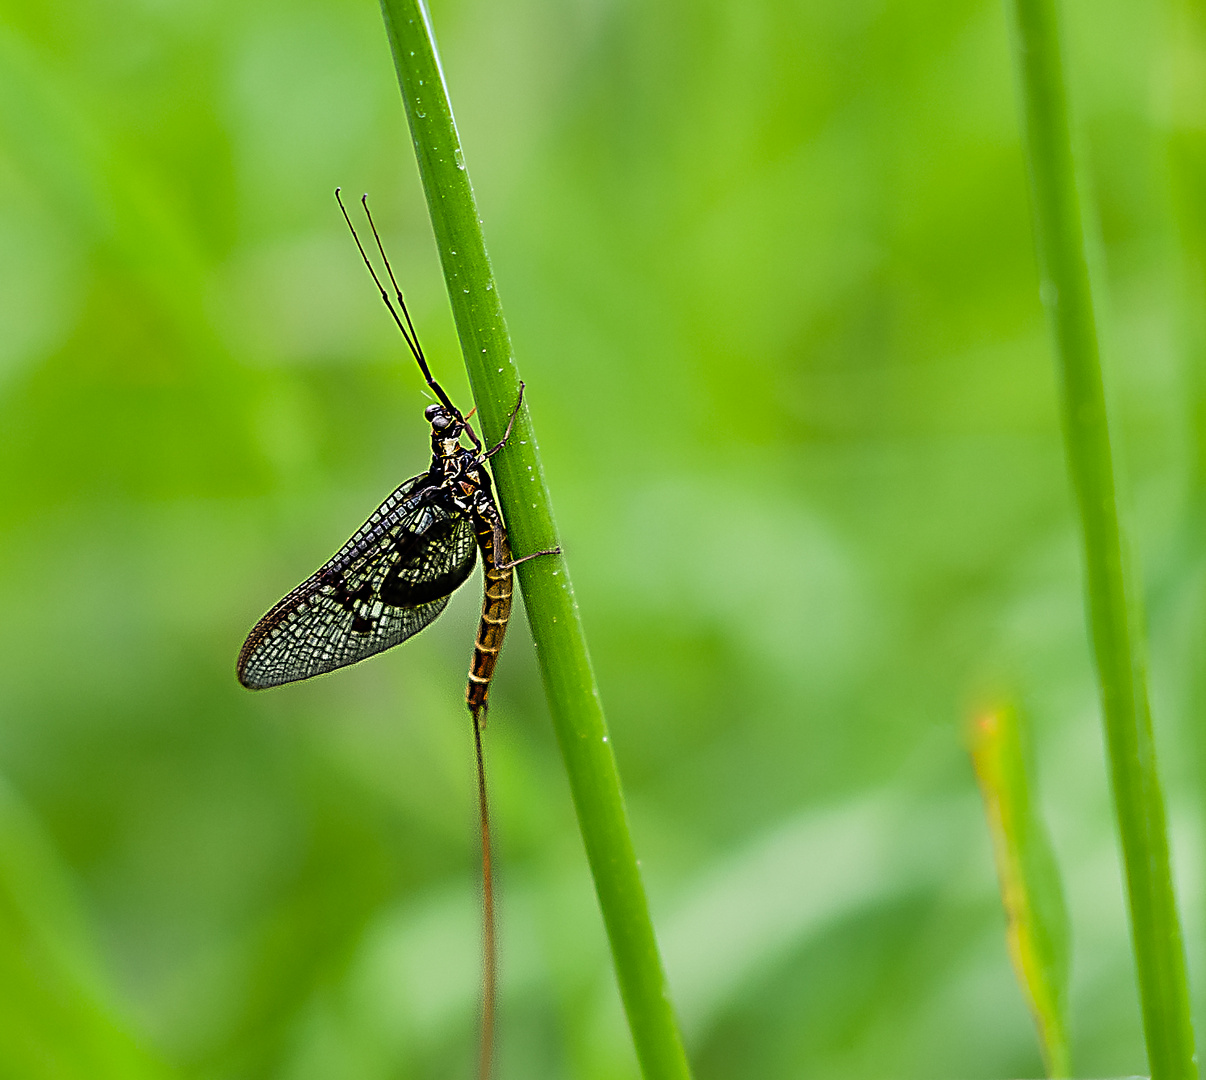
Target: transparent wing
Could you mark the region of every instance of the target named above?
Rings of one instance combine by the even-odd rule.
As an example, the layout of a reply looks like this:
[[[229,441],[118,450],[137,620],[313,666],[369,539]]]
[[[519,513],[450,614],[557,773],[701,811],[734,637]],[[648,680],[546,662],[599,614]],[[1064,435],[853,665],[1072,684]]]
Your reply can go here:
[[[391,494],[331,560],[273,607],[250,632],[237,661],[237,676],[244,687],[259,689],[308,678],[360,661],[402,642],[426,626],[443,611],[452,592],[470,576],[476,558],[476,541],[470,518],[441,499],[439,491],[426,486],[426,473],[407,481]]]

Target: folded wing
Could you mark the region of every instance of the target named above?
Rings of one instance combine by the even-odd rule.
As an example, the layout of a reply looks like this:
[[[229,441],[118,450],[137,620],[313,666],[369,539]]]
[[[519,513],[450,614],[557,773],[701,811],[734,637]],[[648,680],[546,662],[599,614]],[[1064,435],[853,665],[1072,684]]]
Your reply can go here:
[[[470,576],[476,558],[476,541],[470,518],[442,499],[439,489],[427,486],[427,473],[406,481],[386,499],[332,559],[273,607],[251,631],[240,653],[236,670],[240,683],[251,689],[261,689],[311,677],[367,658],[404,641],[434,620],[446,606],[450,594]]]

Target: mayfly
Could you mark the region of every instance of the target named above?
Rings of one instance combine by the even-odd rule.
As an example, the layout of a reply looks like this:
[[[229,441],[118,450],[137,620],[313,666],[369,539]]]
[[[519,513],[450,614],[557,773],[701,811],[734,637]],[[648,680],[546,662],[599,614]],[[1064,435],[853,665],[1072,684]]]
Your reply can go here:
[[[362,205],[393,291],[392,300],[371,262],[336,189],[336,199],[372,279],[438,402],[426,407],[424,415],[431,428],[432,459],[427,471],[402,483],[326,564],[281,600],[253,628],[237,657],[237,679],[248,689],[262,689],[309,678],[358,662],[399,644],[429,625],[444,609],[452,593],[469,578],[480,549],[484,572],[484,600],[466,691],[475,744],[483,858],[484,969],[480,1076],[489,1075],[495,992],[495,952],[489,830],[482,742],[490,685],[511,612],[514,566],[528,559],[561,552],[559,547],[513,559],[485,463],[505,446],[522,400],[523,384],[501,441],[486,450],[470,425],[432,375],[364,196]]]

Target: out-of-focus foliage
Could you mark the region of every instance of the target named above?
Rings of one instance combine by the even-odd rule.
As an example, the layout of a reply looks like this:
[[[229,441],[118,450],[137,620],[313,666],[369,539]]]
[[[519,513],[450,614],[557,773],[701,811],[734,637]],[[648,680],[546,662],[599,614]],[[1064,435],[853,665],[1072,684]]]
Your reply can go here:
[[[1072,1054],[1084,1076],[1144,1071],[1047,340],[1039,307],[1004,18],[998,4],[848,0],[657,3],[440,0],[432,13],[599,673],[672,982],[699,1077],[994,1077],[1040,1073],[1037,1045],[1008,961],[989,845],[960,733],[970,701],[1002,685],[1028,708],[1072,919]],[[420,382],[366,280],[330,192],[371,190],[430,355],[456,400],[467,398],[380,19],[371,2],[5,0],[0,25],[0,1059],[2,1080],[193,1077],[359,1080],[467,1075],[472,1068],[477,988],[476,854],[470,734],[461,699],[478,599],[466,588],[439,623],[400,651],[315,683],[252,696],[235,685],[232,660],[250,623],[332,551],[391,487],[426,464]],[[1206,48],[1191,6],[1079,1],[1069,11],[1070,60],[1100,227],[1098,271],[1111,299],[1106,341],[1137,560],[1147,585],[1155,704],[1193,967],[1203,960],[1203,463],[1206,225]],[[608,1078],[635,1074],[594,900],[520,617],[501,663],[488,739],[504,894],[499,1076]]]
[[[981,710],[969,727],[969,747],[988,821],[1003,904],[1007,917],[1009,950],[1014,969],[1035,1020],[1048,1077],[1071,1077],[1067,1035],[1068,927],[1066,906],[1047,827],[1033,805],[1033,763],[1028,752],[1029,734],[1024,717],[1017,710],[1001,704]]]

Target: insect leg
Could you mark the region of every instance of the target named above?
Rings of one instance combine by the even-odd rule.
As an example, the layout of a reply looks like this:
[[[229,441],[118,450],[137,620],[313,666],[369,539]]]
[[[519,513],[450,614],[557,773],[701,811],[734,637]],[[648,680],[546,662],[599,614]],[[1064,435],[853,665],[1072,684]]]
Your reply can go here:
[[[476,454],[481,454],[482,450],[482,444],[469,421],[477,411],[477,404],[470,411],[470,412],[463,417],[463,427],[465,432],[473,444],[473,449]]]
[[[478,517],[488,523],[493,539],[493,560],[490,565],[501,571],[510,571],[514,566],[540,556],[560,554],[562,550],[559,546],[534,552],[516,559],[512,558],[504,525],[496,506],[482,492],[474,503]]]
[[[541,556],[562,554],[562,549],[559,545],[553,548],[537,551],[529,554],[498,565],[498,569],[503,570],[510,569],[520,564]]]
[[[482,444],[472,426],[468,422],[469,417],[466,417],[463,422],[463,429],[473,444],[474,452],[480,454],[482,451]],[[473,411],[476,411],[476,405],[469,415],[471,416]]]
[[[511,434],[514,421],[519,410],[522,405],[525,385],[521,379],[519,386],[519,395],[516,403],[509,417],[506,429],[502,438],[498,443],[483,454],[483,457],[487,459],[493,456],[505,446]]]

